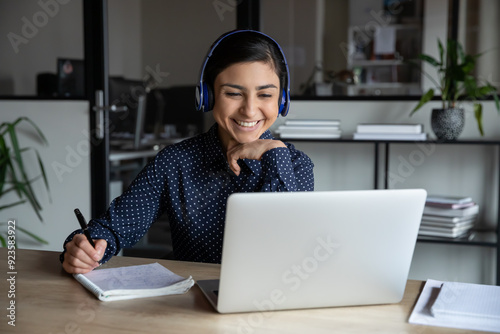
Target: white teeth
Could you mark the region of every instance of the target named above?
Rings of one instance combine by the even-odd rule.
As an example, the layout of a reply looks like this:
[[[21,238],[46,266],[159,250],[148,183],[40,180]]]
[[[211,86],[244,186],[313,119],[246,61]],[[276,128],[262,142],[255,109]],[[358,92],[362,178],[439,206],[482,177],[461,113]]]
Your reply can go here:
[[[256,125],[257,123],[257,121],[251,122],[249,122],[237,121],[237,124],[244,127],[252,127]]]

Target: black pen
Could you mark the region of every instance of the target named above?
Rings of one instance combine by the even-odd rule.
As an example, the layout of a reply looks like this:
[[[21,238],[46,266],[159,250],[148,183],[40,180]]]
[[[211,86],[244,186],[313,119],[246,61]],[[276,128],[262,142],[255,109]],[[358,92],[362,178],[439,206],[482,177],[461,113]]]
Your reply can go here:
[[[88,230],[86,221],[78,208],[77,207],[74,211],[76,216],[85,235],[90,244],[95,248],[95,245],[90,235],[90,233]]]

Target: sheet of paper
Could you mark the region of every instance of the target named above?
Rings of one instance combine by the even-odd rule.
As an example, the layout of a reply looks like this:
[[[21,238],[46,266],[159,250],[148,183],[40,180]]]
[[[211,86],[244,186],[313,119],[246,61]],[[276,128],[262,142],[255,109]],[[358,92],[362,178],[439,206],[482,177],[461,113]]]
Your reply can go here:
[[[395,54],[396,36],[396,32],[395,28],[390,26],[384,27],[377,27],[375,32],[374,47],[374,52],[376,55],[391,54]]]
[[[458,328],[462,329],[487,331],[500,333],[500,319],[493,317],[454,316],[434,317],[431,311],[432,306],[434,305],[439,295],[443,282],[429,279],[426,283],[424,287],[409,319],[409,323],[416,324],[434,326]],[[480,300],[481,296],[479,293],[476,302]],[[460,283],[456,283],[455,284],[460,285]]]
[[[171,271],[157,263],[153,263],[151,264],[116,268],[95,270],[84,275],[104,291],[122,289],[154,289],[169,286],[185,279],[184,278],[173,273]]]

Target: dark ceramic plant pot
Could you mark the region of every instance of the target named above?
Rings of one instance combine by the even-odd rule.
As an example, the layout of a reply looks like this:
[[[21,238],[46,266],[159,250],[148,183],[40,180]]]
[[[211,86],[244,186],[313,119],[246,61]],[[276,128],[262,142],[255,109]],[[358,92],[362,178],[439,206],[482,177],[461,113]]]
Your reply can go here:
[[[448,109],[433,109],[431,116],[431,126],[434,133],[439,140],[443,140],[452,141],[457,139],[461,133],[463,129],[465,121],[464,113],[464,109],[454,108],[450,108]]]

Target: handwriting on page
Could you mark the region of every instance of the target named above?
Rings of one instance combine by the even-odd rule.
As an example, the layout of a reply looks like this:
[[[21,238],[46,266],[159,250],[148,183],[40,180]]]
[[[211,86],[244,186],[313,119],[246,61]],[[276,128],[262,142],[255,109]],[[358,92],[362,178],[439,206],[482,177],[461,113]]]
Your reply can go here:
[[[172,285],[181,281],[185,279],[184,278],[173,273],[168,269],[157,263],[152,264],[126,267],[95,270],[84,275],[105,291],[123,289],[154,289]]]

